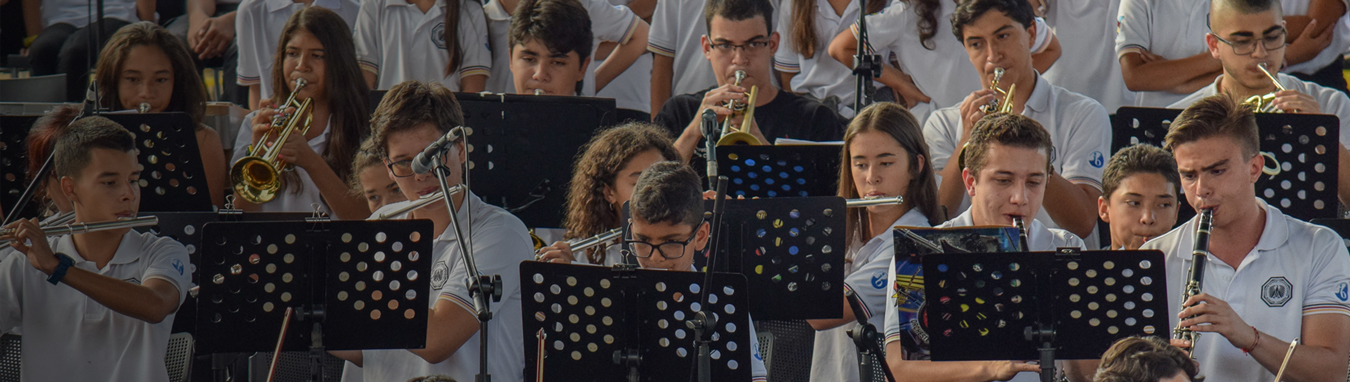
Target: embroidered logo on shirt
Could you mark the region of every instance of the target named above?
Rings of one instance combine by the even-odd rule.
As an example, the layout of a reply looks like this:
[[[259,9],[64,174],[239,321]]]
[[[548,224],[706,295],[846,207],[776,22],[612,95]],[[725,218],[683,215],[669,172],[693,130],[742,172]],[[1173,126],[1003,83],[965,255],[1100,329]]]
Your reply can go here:
[[[871,285],[876,289],[881,289],[885,288],[886,284],[886,271],[879,271],[874,274],[871,280]]]
[[[176,259],[174,259],[171,264],[171,265],[180,275],[180,276],[184,274],[184,266],[181,261],[182,260]]]
[[[1292,284],[1284,277],[1279,276],[1269,278],[1262,286],[1261,293],[1262,300],[1270,307],[1281,307],[1291,300],[1293,292]]]
[[[445,32],[445,26],[444,22],[439,23],[432,29],[431,36],[432,41],[437,48],[442,49],[446,49]]]
[[[1099,151],[1093,151],[1091,159],[1089,163],[1095,168],[1102,168],[1105,163],[1105,158],[1103,154]]]
[[[1337,293],[1334,295],[1343,302],[1350,300],[1350,284],[1342,281],[1339,286]]]
[[[433,290],[438,290],[442,288],[448,280],[448,276],[449,270],[447,262],[443,260],[434,264],[432,271],[431,280]]]

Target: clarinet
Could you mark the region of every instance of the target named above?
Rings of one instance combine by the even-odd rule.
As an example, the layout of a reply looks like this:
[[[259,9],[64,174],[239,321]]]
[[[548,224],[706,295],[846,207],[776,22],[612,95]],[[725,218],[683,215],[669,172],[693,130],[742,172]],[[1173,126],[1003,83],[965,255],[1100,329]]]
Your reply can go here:
[[[1023,218],[1019,217],[1013,217],[1013,223],[1014,227],[1018,229],[1019,238],[1022,251],[1025,252],[1030,252],[1029,243],[1027,232]]]
[[[1183,291],[1182,302],[1182,309],[1189,308],[1184,302],[1192,296],[1202,293],[1204,268],[1210,253],[1208,249],[1213,213],[1212,209],[1206,209],[1199,212],[1192,254],[1192,263],[1188,273],[1188,278]],[[1195,360],[1195,348],[1201,334],[1179,324],[1173,331],[1173,339],[1188,340],[1191,344],[1189,354],[1191,358]],[[1203,380],[1204,376],[1197,376],[1194,380],[1199,381]],[[1185,319],[1195,318],[1194,315]]]

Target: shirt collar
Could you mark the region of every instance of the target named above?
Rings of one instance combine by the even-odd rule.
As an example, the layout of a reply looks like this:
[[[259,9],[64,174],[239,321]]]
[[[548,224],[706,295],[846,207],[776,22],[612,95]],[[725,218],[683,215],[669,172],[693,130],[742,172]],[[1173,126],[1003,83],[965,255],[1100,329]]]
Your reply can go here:
[[[140,234],[134,230],[130,230],[122,237],[116,250],[113,258],[109,261],[108,265],[117,264],[128,264],[137,261],[140,256],[140,249],[142,242]],[[66,254],[77,262],[91,261],[84,258],[76,249],[73,240],[73,235],[64,235],[57,241],[57,245],[53,249],[54,251]]]
[[[491,21],[507,21],[511,19],[511,13],[506,11],[500,0],[490,0],[484,4],[484,9],[487,19]]]
[[[1266,212],[1265,223],[1260,239],[1254,249],[1260,251],[1272,251],[1284,245],[1288,240],[1289,232],[1288,221],[1283,218],[1283,213],[1277,208],[1268,204],[1260,198],[1256,198],[1259,207],[1263,208]]]
[[[1027,101],[1025,107],[1035,112],[1040,113],[1048,111],[1051,105],[1051,101],[1052,85],[1042,77],[1038,71],[1033,70],[1036,79],[1035,83],[1035,87]]]
[[[473,221],[470,217],[468,209],[464,208],[469,205],[475,215],[482,214],[485,210],[487,206],[481,199],[471,192],[470,192],[456,209],[456,215],[459,221],[463,233],[469,235],[469,228],[473,225]],[[453,242],[458,238],[454,230],[453,224],[447,227],[437,240],[448,242]]]

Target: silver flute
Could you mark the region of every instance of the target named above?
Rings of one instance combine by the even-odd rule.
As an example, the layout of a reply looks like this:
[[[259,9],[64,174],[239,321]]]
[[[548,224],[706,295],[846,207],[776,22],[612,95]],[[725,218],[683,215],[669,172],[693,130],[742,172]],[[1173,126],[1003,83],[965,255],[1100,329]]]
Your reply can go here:
[[[59,236],[78,233],[85,233],[117,229],[143,227],[157,225],[159,219],[155,216],[143,216],[141,217],[120,219],[112,221],[89,223],[79,223],[67,224],[59,226],[42,226],[45,236]],[[0,231],[0,237],[8,237],[13,235],[18,231],[15,229],[4,229]],[[12,238],[8,238],[0,241],[0,245],[10,245],[15,239]]]
[[[423,196],[407,205],[394,210],[379,215],[370,220],[390,220],[414,210],[416,210],[434,203],[441,202],[445,195],[440,190]],[[450,190],[451,194],[463,192],[466,187],[462,184],[451,186]]]

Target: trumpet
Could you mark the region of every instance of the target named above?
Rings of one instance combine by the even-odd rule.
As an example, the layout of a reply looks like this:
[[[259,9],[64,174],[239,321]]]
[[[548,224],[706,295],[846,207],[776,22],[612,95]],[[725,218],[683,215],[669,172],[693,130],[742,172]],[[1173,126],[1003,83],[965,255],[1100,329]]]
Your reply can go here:
[[[420,209],[433,203],[441,202],[445,195],[440,191],[438,191],[421,197],[417,200],[411,202],[407,205],[379,215],[370,220],[390,220],[414,210]],[[461,184],[450,187],[450,194],[461,193],[465,188],[464,184]]]
[[[45,235],[49,237],[80,233],[86,233],[126,228],[132,228],[158,225],[158,218],[155,216],[144,216],[140,217],[119,219],[113,221],[90,223],[79,223],[67,224],[59,226],[46,226],[42,227]],[[4,229],[0,231],[0,237],[10,237],[16,233],[17,229]],[[12,238],[0,240],[0,245],[10,245],[15,239]]]
[[[544,95],[544,90],[542,89],[535,89],[533,95],[539,96],[540,95]]]
[[[1008,113],[1012,112],[1015,89],[1016,84],[1011,85],[1006,92],[999,87],[999,83],[1005,72],[1004,68],[995,68],[991,81],[990,86],[996,93],[1004,96],[1002,102],[996,97],[987,104],[980,107],[980,110],[985,113],[997,112],[1002,113]]]
[[[152,106],[148,103],[143,102],[138,105],[138,110],[137,108],[138,113],[144,114],[149,112]]]
[[[1210,254],[1208,250],[1213,214],[1213,209],[1205,209],[1199,212],[1194,240],[1192,263],[1188,273],[1188,279],[1183,289],[1182,304],[1183,310],[1189,306],[1183,305],[1190,297],[1202,293],[1203,285],[1204,267]],[[1189,353],[1192,359],[1195,359],[1195,347],[1201,334],[1179,324],[1173,331],[1173,339],[1188,340],[1191,344]],[[1203,376],[1196,376],[1195,381],[1203,380]]]
[[[1251,106],[1254,112],[1273,113],[1282,113],[1284,110],[1276,109],[1273,105],[1273,101],[1275,97],[1275,92],[1262,95],[1254,95],[1249,97],[1242,102],[1245,105]],[[1277,92],[1286,90],[1278,80],[1268,69],[1266,63],[1259,63],[1258,68],[1270,79],[1277,89]]]
[[[717,146],[732,145],[761,145],[765,144],[748,132],[753,121],[757,92],[757,86],[752,86],[744,103],[733,100],[727,101],[723,106],[732,110],[733,114],[724,120],[721,130],[722,135],[717,142]],[[734,75],[734,85],[740,86],[747,74],[742,70],[735,70]],[[734,130],[731,125],[733,117],[744,115],[741,126],[738,130]]]
[[[275,198],[281,188],[280,171],[289,169],[289,165],[285,165],[277,160],[282,145],[298,128],[303,136],[310,129],[312,103],[312,99],[307,98],[302,101],[295,100],[307,83],[303,78],[296,78],[294,89],[285,102],[278,106],[281,118],[274,118],[271,124],[272,130],[263,135],[256,146],[249,148],[248,155],[235,162],[230,171],[231,181],[236,195],[252,203],[259,204],[266,203]],[[272,133],[280,129],[274,142],[269,146],[268,141]],[[295,107],[295,111],[290,113],[284,111],[291,107]]]

